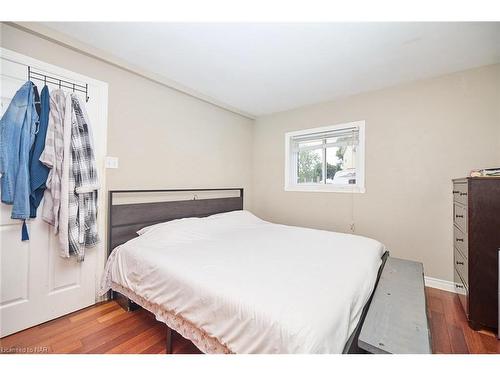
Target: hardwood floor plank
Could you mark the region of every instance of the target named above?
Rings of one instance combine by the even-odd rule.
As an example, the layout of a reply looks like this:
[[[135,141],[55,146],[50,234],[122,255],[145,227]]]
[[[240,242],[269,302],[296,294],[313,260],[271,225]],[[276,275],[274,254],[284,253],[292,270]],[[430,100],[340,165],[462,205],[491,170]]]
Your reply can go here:
[[[117,346],[106,352],[111,354],[120,353],[131,353],[130,349],[132,348],[143,340],[148,336],[158,334],[159,338],[164,338],[164,334],[162,336],[160,330],[156,327],[152,327],[146,330],[141,333]]]
[[[102,326],[96,321],[93,321],[81,326],[74,327],[68,330],[58,333],[53,336],[47,336],[41,339],[41,341],[36,341],[31,345],[44,346],[58,344],[62,346],[67,345],[72,342],[76,340],[80,340],[83,335],[99,332]]]
[[[436,311],[432,311],[431,327],[430,327],[432,335],[432,342],[433,352],[439,354],[448,353],[452,353],[452,349],[450,341],[450,338],[445,319],[444,314]]]
[[[462,322],[462,328],[467,345],[469,353],[487,353],[486,349],[483,344],[481,338],[481,334],[479,334],[470,328],[466,322]]]
[[[96,319],[91,321],[83,324],[80,322],[73,327],[50,337],[45,337],[44,341],[36,343],[38,345],[50,345],[51,342],[60,342],[62,341],[67,343],[71,341],[76,339],[83,340],[85,337],[94,335],[99,333],[106,329],[110,326],[121,323],[121,321],[115,322],[111,320],[103,323],[99,323]],[[132,315],[128,317],[132,322],[134,318]]]
[[[69,320],[72,322],[77,322],[89,317],[92,317],[99,313],[103,311],[114,310],[118,310],[117,305],[110,302],[105,302],[94,306],[96,307],[92,308],[89,308],[84,310],[84,311],[73,313],[72,316],[69,316]]]
[[[97,319],[98,322],[102,323],[112,319],[115,321],[118,319],[120,320],[120,317],[126,317],[128,312],[122,309],[116,309],[98,318]]]
[[[500,341],[498,340],[493,336],[489,334],[481,334],[481,340],[488,354],[496,354],[500,353]]]
[[[443,302],[439,297],[431,295],[431,296],[428,297],[428,308],[433,311],[440,312],[438,313],[444,314],[444,306]]]
[[[93,332],[84,332],[80,334],[75,337],[67,338],[66,341],[69,341],[77,339],[82,343],[81,348],[76,351],[72,351],[72,353],[104,353],[104,351],[100,352],[95,350],[97,348],[105,345],[109,342],[116,342],[115,338],[107,336],[102,333],[104,328],[108,327],[101,323],[99,325],[99,329]],[[130,317],[125,326],[122,325],[121,331],[135,330],[140,325],[142,330],[148,327],[148,323],[138,320],[134,317]],[[110,323],[108,326],[119,327],[121,326],[115,325]]]
[[[165,339],[165,335],[164,330],[153,329],[153,332],[146,333],[139,335],[142,337],[138,340],[136,340],[134,345],[130,347],[126,350],[124,352],[129,354],[140,353],[156,343],[160,340]]]
[[[82,344],[80,340],[74,339],[72,340],[67,342],[63,342],[55,343],[51,346],[51,353],[65,353],[63,354],[75,352],[80,353],[81,353],[82,348]]]
[[[158,354],[162,352],[165,352],[165,338],[163,337],[161,337],[156,343],[142,351],[141,350],[141,354]]]
[[[95,333],[88,334],[81,338],[84,350],[89,350],[117,337],[121,335],[127,331],[136,327],[142,324],[142,321],[132,314],[128,318],[115,323],[109,325]]]
[[[149,322],[145,321],[140,324],[134,327],[132,327],[121,335],[114,338],[102,344],[89,349],[87,353],[108,353],[116,348],[120,348],[120,345],[127,343],[135,338],[148,329],[151,325]],[[153,326],[152,329],[155,329],[159,330],[159,328]],[[120,352],[121,348],[117,350]]]
[[[448,324],[460,325],[465,319],[465,313],[457,295],[453,293],[445,292],[444,299],[445,300],[444,305],[447,313],[446,315]]]
[[[450,339],[451,346],[452,348],[452,352],[456,354],[469,354],[469,350],[465,339],[463,331],[462,326],[448,325],[448,331]]]

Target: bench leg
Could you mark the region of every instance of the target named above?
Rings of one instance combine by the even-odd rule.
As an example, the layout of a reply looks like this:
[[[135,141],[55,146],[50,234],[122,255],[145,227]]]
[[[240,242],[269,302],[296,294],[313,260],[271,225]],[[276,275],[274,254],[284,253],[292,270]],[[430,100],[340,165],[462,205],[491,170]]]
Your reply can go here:
[[[172,354],[172,332],[171,328],[166,325],[166,354]]]

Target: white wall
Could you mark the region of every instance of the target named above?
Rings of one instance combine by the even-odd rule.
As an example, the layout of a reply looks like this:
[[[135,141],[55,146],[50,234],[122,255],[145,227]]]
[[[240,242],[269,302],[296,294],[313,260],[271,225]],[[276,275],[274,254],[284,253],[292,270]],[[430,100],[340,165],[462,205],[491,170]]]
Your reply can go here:
[[[452,281],[452,178],[466,176],[471,169],[500,165],[500,65],[495,65],[354,96],[339,101],[324,103],[271,115],[257,119],[254,134],[253,210],[262,218],[276,222],[344,232],[348,232],[353,212],[356,226],[356,233],[375,238],[386,244],[393,256],[422,261],[428,276]],[[352,121],[366,120],[366,194],[291,192],[284,192],[284,132]]]
[[[107,170],[107,189],[160,188],[174,188],[245,187],[245,205],[250,203],[252,136],[253,121],[169,88],[91,57],[64,47],[2,23],[0,45],[6,48],[109,83],[108,154],[119,158],[119,169]]]

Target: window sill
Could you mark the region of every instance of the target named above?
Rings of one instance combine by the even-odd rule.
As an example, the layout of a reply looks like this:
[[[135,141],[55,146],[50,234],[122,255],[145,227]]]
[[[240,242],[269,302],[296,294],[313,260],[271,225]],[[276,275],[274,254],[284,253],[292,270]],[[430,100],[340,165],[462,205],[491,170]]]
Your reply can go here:
[[[316,192],[339,193],[365,193],[366,191],[365,187],[355,186],[339,186],[317,185],[287,185],[284,189],[285,191],[298,192]]]

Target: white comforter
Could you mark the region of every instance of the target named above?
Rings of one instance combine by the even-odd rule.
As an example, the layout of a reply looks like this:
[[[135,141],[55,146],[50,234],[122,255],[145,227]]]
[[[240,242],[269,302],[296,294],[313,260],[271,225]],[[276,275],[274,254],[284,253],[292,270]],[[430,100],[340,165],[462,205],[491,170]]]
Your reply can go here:
[[[116,248],[108,261],[105,278],[130,290],[147,300],[179,315],[222,343],[234,353],[340,353],[359,320],[361,312],[373,289],[384,248],[382,244],[372,239],[359,236],[274,224],[261,220],[247,211],[235,211],[204,218],[188,218],[155,225],[140,236]]]

